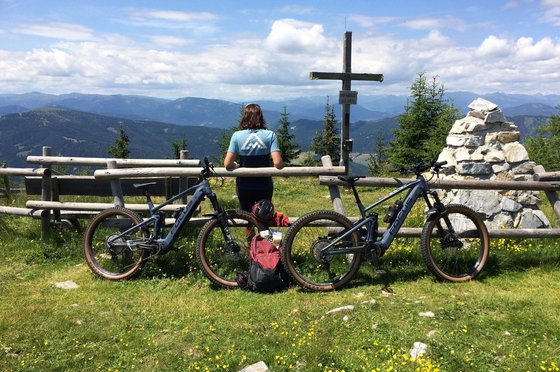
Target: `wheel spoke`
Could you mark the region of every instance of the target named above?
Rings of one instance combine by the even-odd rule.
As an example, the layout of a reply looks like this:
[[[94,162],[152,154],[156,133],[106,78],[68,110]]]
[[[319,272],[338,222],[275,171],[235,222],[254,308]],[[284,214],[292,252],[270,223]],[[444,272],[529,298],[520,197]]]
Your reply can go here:
[[[244,212],[236,212],[228,217],[229,231],[234,241],[228,243],[225,239],[219,221],[216,219],[210,220],[202,229],[199,235],[197,243],[197,259],[203,272],[213,283],[226,288],[233,288],[238,286],[236,281],[238,273],[242,273],[247,271],[249,267],[249,244],[252,237],[264,228],[249,214]]]
[[[487,260],[489,248],[488,234],[483,222],[473,210],[461,205],[448,206],[448,213],[447,218],[439,217],[426,223],[422,236],[422,252],[425,262],[432,273],[441,280],[454,281],[465,281],[475,278],[483,269]]]
[[[140,270],[147,254],[145,250],[128,242],[133,241],[135,243],[142,242],[145,238],[146,229],[138,229],[129,233],[125,236],[120,235],[143,220],[136,212],[123,208],[117,207],[103,211],[93,219],[86,231],[84,241],[84,253],[88,264],[94,273],[103,278],[111,280],[119,280],[131,277]]]
[[[316,211],[303,216],[289,229],[285,240],[286,244],[283,248],[283,258],[284,264],[289,274],[298,284],[307,289],[324,291],[339,288],[349,281],[359,267],[361,255],[357,253],[353,254],[335,254],[337,247],[328,248],[328,252],[324,250],[339,236],[353,226],[347,218],[335,212],[329,211]],[[356,246],[358,242],[358,233],[350,235],[350,240],[336,245],[342,247]]]

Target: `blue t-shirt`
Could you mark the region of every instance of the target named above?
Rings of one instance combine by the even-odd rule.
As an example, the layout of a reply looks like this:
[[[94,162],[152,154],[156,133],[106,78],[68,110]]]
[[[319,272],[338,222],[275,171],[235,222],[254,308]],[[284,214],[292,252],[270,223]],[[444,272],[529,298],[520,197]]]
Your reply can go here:
[[[249,168],[262,167],[267,167],[271,166],[270,153],[276,151],[280,151],[279,145],[276,135],[273,131],[265,129],[248,129],[234,132],[231,138],[228,151],[237,154],[239,157],[240,166]],[[248,189],[261,189],[265,187],[272,187],[272,177],[238,177],[236,182],[239,188]]]

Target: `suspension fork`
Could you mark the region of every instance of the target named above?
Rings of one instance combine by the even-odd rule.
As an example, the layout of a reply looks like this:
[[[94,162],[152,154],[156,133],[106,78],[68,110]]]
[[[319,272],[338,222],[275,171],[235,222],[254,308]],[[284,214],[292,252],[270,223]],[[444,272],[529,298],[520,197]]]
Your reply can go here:
[[[453,227],[450,220],[447,212],[447,208],[443,204],[440,199],[436,191],[429,190],[423,193],[423,197],[429,210],[426,213],[428,218],[437,218],[437,216],[441,216],[445,222],[450,232],[454,233]],[[439,219],[436,220],[436,225],[440,238],[444,238],[444,233],[445,229],[441,224]],[[430,199],[430,195],[433,200],[433,204]]]
[[[229,225],[227,219],[227,212],[225,212],[219,203],[216,193],[212,192],[207,195],[211,202],[214,212],[215,217],[219,221],[221,230],[224,238],[228,244],[234,240],[229,229]]]

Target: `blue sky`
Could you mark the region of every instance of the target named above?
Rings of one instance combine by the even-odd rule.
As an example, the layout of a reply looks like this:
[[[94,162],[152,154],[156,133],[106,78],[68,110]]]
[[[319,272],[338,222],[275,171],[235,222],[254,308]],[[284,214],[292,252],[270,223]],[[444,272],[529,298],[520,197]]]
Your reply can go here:
[[[560,93],[560,0],[383,1],[361,0],[333,1],[214,1],[106,1],[0,0],[0,94],[37,91],[54,94],[72,93],[131,94],[168,98],[192,96],[243,102],[261,99],[279,100],[296,97],[338,94],[340,82],[308,80],[309,71],[338,72],[342,70],[343,32],[351,30],[353,39],[352,72],[384,73],[384,83],[353,83],[352,88],[365,95],[386,94],[408,94],[410,85],[420,71],[429,77],[436,76],[448,91],[496,92],[536,94]]]

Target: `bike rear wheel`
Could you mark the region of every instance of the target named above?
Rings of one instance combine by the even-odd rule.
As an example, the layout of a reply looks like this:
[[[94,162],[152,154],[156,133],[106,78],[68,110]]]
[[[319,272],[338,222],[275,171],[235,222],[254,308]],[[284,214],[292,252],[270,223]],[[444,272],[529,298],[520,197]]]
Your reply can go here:
[[[421,252],[428,269],[440,280],[452,282],[463,282],[473,279],[481,273],[485,266],[489,255],[489,238],[487,229],[483,221],[475,211],[463,205],[447,205],[447,215],[439,215],[428,220],[424,226],[421,239]]]
[[[129,278],[137,274],[144,264],[146,259],[149,255],[148,251],[133,244],[112,245],[110,241],[121,233],[142,222],[142,217],[133,211],[122,207],[115,207],[100,212],[91,222],[86,229],[84,237],[84,256],[89,267],[99,277],[110,280],[120,280]],[[139,242],[144,241],[148,238],[147,230],[138,228],[117,239],[113,243]]]
[[[233,242],[229,243],[225,239],[219,219],[214,218],[207,222],[203,227],[198,236],[196,252],[197,260],[204,275],[214,283],[225,288],[234,288],[238,287],[237,278],[238,273],[242,273],[248,271],[250,258],[249,249],[251,238],[267,228],[260,223],[249,213],[242,211],[236,211],[234,212],[229,212],[227,218],[229,230],[233,238]]]
[[[340,288],[349,282],[359,268],[361,261],[361,252],[350,254],[332,254],[322,255],[321,249],[327,246],[337,237],[352,228],[352,222],[340,213],[325,210],[311,212],[299,218],[288,230],[284,240],[282,258],[285,269],[293,280],[303,288],[315,291],[330,291]],[[343,246],[347,248],[359,246],[360,242],[357,230],[337,246]]]

